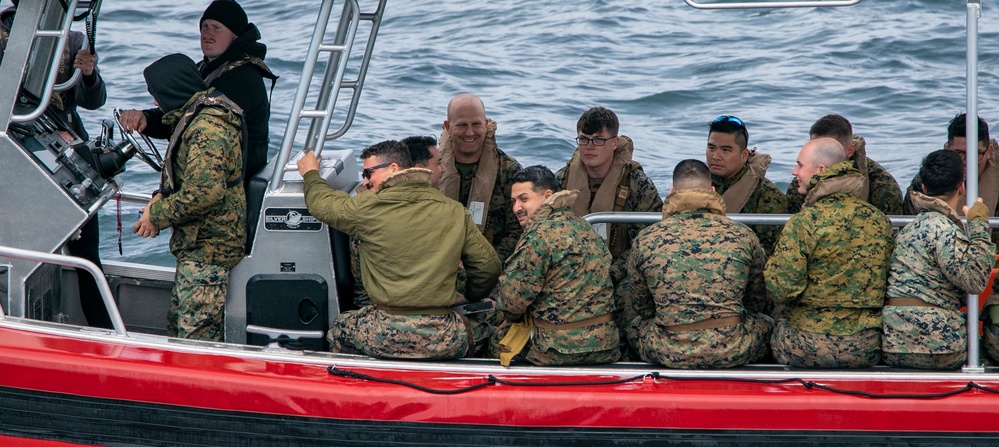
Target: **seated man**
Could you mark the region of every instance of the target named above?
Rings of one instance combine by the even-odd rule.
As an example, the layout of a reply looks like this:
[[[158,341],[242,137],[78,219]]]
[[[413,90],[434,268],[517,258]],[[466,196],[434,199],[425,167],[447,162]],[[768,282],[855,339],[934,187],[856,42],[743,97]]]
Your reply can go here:
[[[956,369],[967,360],[967,319],[960,309],[965,303],[967,294],[979,294],[985,289],[995,258],[996,246],[991,242],[986,207],[980,198],[969,211],[964,205],[968,218],[968,233],[956,211],[964,194],[964,161],[953,151],[939,150],[931,153],[925,158],[919,171],[922,192],[912,191],[910,197],[912,203],[920,212],[914,221],[903,228],[896,237],[896,246],[892,255],[887,292],[887,301],[882,313],[884,334],[882,343],[884,362],[892,366],[929,369]]]
[[[734,213],[754,213],[781,214],[786,212],[786,197],[764,176],[772,158],[766,154],[757,154],[756,149],[748,150],[748,131],[742,120],[733,116],[720,116],[710,123],[706,154],[706,162],[712,175],[711,182],[715,190],[724,200],[727,212]],[[755,225],[750,227],[757,235],[767,255],[771,253],[781,231],[781,225]]]
[[[439,189],[440,180],[445,170],[435,137],[430,136],[410,136],[400,141],[408,148],[414,167],[430,169],[432,173],[429,182],[435,189]],[[350,238],[351,272],[354,278],[354,302],[356,306],[361,307],[372,303],[364,287],[360,272],[360,245],[358,239]],[[358,192],[366,191],[377,192],[381,182],[373,182],[370,177],[362,177],[362,184]],[[464,274],[460,271],[458,281],[461,286],[458,290],[458,294],[463,294]]]
[[[845,148],[847,157],[855,162],[857,168],[865,178],[866,185],[860,196],[887,215],[898,215],[902,213],[902,195],[900,187],[892,175],[885,170],[879,163],[867,157],[866,150],[866,142],[862,137],[854,135],[851,123],[843,116],[833,114],[822,117],[813,124],[809,131],[810,139],[827,137],[835,139]],[[804,195],[798,192],[799,185],[796,179],[791,180],[787,192],[788,212],[794,214],[801,209]]]
[[[513,177],[511,191],[513,210],[525,230],[516,248],[509,258],[498,287],[497,309],[507,318],[491,342],[492,355],[499,357],[505,367],[514,356],[537,365],[564,365],[612,363],[620,357],[618,328],[613,319],[613,289],[609,275],[611,257],[605,245],[589,223],[572,213],[571,206],[576,199],[576,191],[555,192],[558,188],[554,173],[542,166],[531,166],[520,171]]]
[[[444,195],[463,204],[472,215],[473,221],[495,249],[502,263],[511,254],[519,239],[521,230],[511,210],[512,204],[509,200],[511,177],[521,169],[521,165],[511,156],[500,149],[495,142],[496,122],[487,118],[483,101],[475,95],[464,93],[456,96],[449,102],[440,140],[440,150],[445,167],[440,189]]]
[[[746,226],[725,217],[725,205],[721,197],[711,189],[711,175],[707,165],[697,160],[683,160],[674,168],[673,185],[664,207],[662,221],[647,228],[636,238],[628,264],[628,273],[624,285],[634,312],[640,316],[627,329],[629,341],[643,360],[673,368],[718,368],[739,366],[759,359],[767,354],[769,337],[774,321],[764,313],[766,305],[765,286],[763,279],[764,253],[755,234]]]
[[[561,189],[579,191],[576,201],[572,205],[572,212],[581,217],[594,212],[616,211],[661,212],[663,202],[652,180],[645,174],[641,165],[632,159],[633,143],[628,136],[618,136],[619,124],[618,118],[614,112],[603,107],[595,107],[584,112],[577,122],[576,128],[578,145],[568,164],[555,174]],[[596,224],[592,225],[607,244],[613,260],[611,273],[613,282],[617,284],[623,276],[627,253],[632,241],[647,224],[622,224],[615,224]]]
[[[890,222],[881,211],[860,198],[864,184],[864,177],[847,157],[842,145],[834,139],[821,138],[810,141],[801,148],[793,174],[798,180],[799,192],[805,196],[802,209],[787,222],[765,270],[768,295],[777,306],[790,306],[789,318],[782,310],[775,315],[778,322],[771,340],[771,347],[776,361],[793,366],[821,368],[866,367],[876,365],[881,357],[881,309],[884,303],[888,265],[893,246]]]
[[[463,262],[467,276],[466,298],[474,300],[483,299],[495,285],[500,267],[497,256],[461,205],[445,197],[430,185],[431,170],[412,167],[412,160],[406,145],[396,141],[383,141],[362,151],[363,177],[378,185],[377,192],[359,194],[351,198],[347,192],[334,190],[318,175],[319,159],[310,152],[298,160],[298,168],[305,181],[305,202],[311,214],[331,226],[360,241],[360,271],[372,303],[358,310],[341,313],[333,323],[327,337],[334,352],[358,353],[381,358],[430,359],[452,359],[466,356],[474,345],[467,320],[450,309],[456,301],[455,283],[457,262]]]
[[[988,123],[979,117],[978,122],[978,142],[977,146],[978,160],[978,191],[986,207],[988,216],[995,216],[996,207],[999,202],[999,152],[996,141],[990,138]],[[967,141],[966,134],[966,114],[959,114],[950,121],[947,130],[948,134],[944,149],[955,151],[962,157],[966,156]],[[911,199],[912,191],[921,191],[921,177],[917,174],[913,179],[907,191],[903,205],[905,214],[917,214],[918,210],[914,206]],[[999,232],[993,235],[993,241],[999,239]],[[965,199],[961,198],[957,203],[965,203]],[[963,215],[963,210],[957,210],[959,215]]]

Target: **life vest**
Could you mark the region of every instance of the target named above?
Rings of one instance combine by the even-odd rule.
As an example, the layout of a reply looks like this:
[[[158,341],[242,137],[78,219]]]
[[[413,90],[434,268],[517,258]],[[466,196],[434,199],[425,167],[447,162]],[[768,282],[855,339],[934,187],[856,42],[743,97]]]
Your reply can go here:
[[[181,137],[195,116],[197,116],[204,107],[218,107],[237,115],[240,120],[241,133],[240,150],[243,161],[242,169],[237,177],[227,180],[225,185],[227,189],[242,184],[246,166],[247,156],[246,145],[248,141],[248,133],[243,121],[243,113],[242,109],[222,93],[217,91],[210,91],[209,93],[203,94],[193,101],[184,113],[176,125],[169,141],[164,162],[164,168],[159,191],[164,198],[181,188],[181,181],[174,176],[173,169],[174,161],[181,142]]]

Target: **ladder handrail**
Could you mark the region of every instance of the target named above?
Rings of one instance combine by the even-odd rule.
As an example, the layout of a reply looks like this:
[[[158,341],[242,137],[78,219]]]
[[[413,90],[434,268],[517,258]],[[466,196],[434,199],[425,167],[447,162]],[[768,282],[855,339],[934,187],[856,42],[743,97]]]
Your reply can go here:
[[[11,122],[19,123],[34,120],[43,114],[49,103],[52,97],[56,83],[56,78],[59,68],[59,62],[65,49],[73,17],[78,5],[79,0],[70,0],[65,12],[64,20],[60,31],[46,30],[36,30],[33,42],[39,38],[48,37],[57,37],[57,44],[51,60],[48,74],[39,103],[32,112],[25,114],[16,114],[11,116]]]
[[[782,2],[778,1],[764,2],[744,2],[722,3],[699,3],[693,0],[685,0],[686,4],[697,9],[743,9],[766,8],[792,8],[815,7],[839,7],[852,6],[861,2],[863,0],[832,0],[828,1],[816,0],[800,1]]]
[[[294,101],[290,110],[288,123],[277,160],[279,164],[274,168],[268,190],[275,193],[281,186],[297,133],[303,119],[312,120],[305,144],[305,150],[313,150],[320,153],[327,139],[335,139],[342,135],[353,121],[363,82],[373,49],[374,39],[381,21],[385,0],[380,0],[375,13],[362,13],[357,0],[345,0],[334,43],[330,44],[323,43],[332,13],[333,0],[325,0],[321,7],[305,61]],[[358,72],[358,79],[347,82],[343,81],[352,47],[361,21],[371,21],[372,29]],[[344,124],[336,133],[327,133],[336,105],[340,90],[345,85],[354,90]],[[305,109],[305,104],[308,99],[320,54],[326,52],[331,54],[317,98],[317,109]]]
[[[83,258],[16,248],[4,246],[0,246],[0,257],[5,257],[35,262],[48,263],[83,269],[93,276],[111,320],[115,333],[122,336],[128,335],[120,313],[114,301],[108,282],[102,271],[92,262]],[[2,309],[0,308],[0,319],[7,318]]]
[[[367,71],[371,59],[378,30],[379,30],[384,9],[385,1],[381,0],[375,13],[373,13],[371,19],[372,25],[358,72],[357,77],[352,83],[352,98],[343,124],[337,131],[327,134],[326,138],[332,140],[336,139],[344,135],[353,123]]]

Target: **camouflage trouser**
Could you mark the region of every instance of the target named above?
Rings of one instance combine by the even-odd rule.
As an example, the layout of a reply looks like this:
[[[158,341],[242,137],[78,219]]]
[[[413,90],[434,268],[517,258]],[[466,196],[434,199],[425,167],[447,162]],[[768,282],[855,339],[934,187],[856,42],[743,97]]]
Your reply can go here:
[[[512,359],[516,362],[528,362],[535,365],[546,366],[591,365],[612,363],[620,359],[620,349],[616,347],[605,350],[577,353],[563,353],[551,348],[543,350],[539,349],[534,345],[532,337],[517,356]],[[490,358],[498,358],[501,351],[499,343],[506,334],[510,327],[506,327],[495,332],[489,341],[488,352]]]
[[[812,333],[798,330],[789,326],[787,321],[779,321],[771,339],[771,345],[776,362],[794,367],[817,368],[862,368],[876,365],[881,360],[881,328],[866,329],[852,335],[843,336]]]
[[[760,360],[769,353],[769,337],[774,327],[774,322],[768,315],[747,314],[742,323],[725,327],[679,332],[671,332],[656,323],[655,319],[636,319],[628,328],[629,341],[644,361],[663,365],[670,368],[694,369],[735,367]]]
[[[230,269],[214,265],[191,261],[179,261],[177,265],[168,317],[168,336],[211,341],[223,341],[224,333],[224,310]]]
[[[377,309],[373,306],[365,306],[358,310],[341,313],[332,324],[327,336],[332,351],[355,354],[361,354],[380,358],[441,360],[463,358],[468,350],[468,337],[465,325],[461,316],[453,312],[443,315],[395,315]]]
[[[947,369],[958,369],[967,362],[967,351],[954,353],[942,354],[891,353],[893,352],[884,352],[882,355],[884,363],[892,366],[905,368],[926,369],[938,370]]]

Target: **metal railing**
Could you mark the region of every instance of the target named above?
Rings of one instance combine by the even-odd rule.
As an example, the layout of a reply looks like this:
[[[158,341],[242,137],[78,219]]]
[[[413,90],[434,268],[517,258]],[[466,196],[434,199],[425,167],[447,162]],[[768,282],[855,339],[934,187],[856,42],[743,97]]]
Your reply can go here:
[[[963,371],[969,373],[979,373],[984,371],[979,354],[979,295],[969,294],[966,301],[967,307],[968,361]],[[653,212],[599,212],[583,216],[588,223],[639,223],[648,224],[662,221],[662,214]],[[750,214],[734,213],[726,216],[747,225],[784,225],[793,214]],[[914,221],[917,216],[899,215],[887,216],[893,227],[902,227]],[[999,218],[991,217],[988,224],[992,228],[999,228]],[[976,152],[973,158],[977,157],[977,148],[973,148]]]
[[[0,257],[54,264],[83,269],[93,276],[100,292],[102,299],[110,317],[115,333],[122,336],[128,336],[125,326],[112,294],[108,283],[102,271],[93,263],[85,259],[69,256],[0,246]],[[1,308],[0,310],[0,319],[5,317]]]
[[[79,0],[70,0],[65,12],[65,16],[60,30],[36,30],[35,35],[35,39],[46,37],[57,37],[57,43],[50,62],[48,75],[44,85],[41,98],[36,108],[28,114],[16,114],[11,116],[11,121],[20,123],[30,121],[35,119],[42,115],[47,107],[53,95],[57,76],[60,65],[59,61],[62,56],[66,46],[73,17],[78,5]]]

